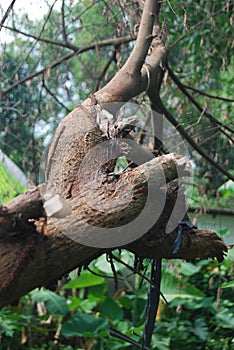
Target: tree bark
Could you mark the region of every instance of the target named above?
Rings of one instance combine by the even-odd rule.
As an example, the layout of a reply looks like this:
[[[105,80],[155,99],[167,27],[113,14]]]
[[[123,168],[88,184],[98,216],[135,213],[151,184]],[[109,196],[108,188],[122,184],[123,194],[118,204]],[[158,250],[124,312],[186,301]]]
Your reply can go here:
[[[148,88],[151,94],[159,88],[163,73],[163,64],[167,54],[164,38],[157,21],[157,1],[146,0],[135,49],[123,67],[107,85],[90,97],[63,119],[56,132],[49,150],[46,168],[46,184],[31,190],[19,196],[2,209],[0,213],[0,250],[1,254],[0,275],[0,307],[13,302],[33,288],[48,284],[75,268],[87,264],[102,253],[117,248],[128,249],[140,257],[192,259],[214,257],[221,261],[227,248],[223,241],[214,232],[191,229],[185,230],[181,247],[177,254],[173,254],[174,241],[177,235],[177,226],[180,221],[187,218],[185,200],[177,179],[190,175],[190,165],[186,158],[170,154],[155,158],[148,151],[136,146],[132,147],[131,140],[123,138],[113,143],[117,149],[124,145],[128,147],[128,156],[141,158],[137,166],[118,175],[109,178],[101,168],[111,164],[107,154],[108,146],[97,123],[95,106],[113,102],[125,102]],[[48,218],[45,209],[50,197],[59,197],[70,209],[61,217],[54,215]],[[152,52],[146,64],[144,60],[151,44]],[[135,237],[131,228],[131,224],[138,233]],[[121,151],[117,150],[114,154],[116,158]],[[141,214],[145,220],[137,221]]]
[[[76,197],[69,199],[73,204],[73,215],[63,219],[47,218],[43,208],[40,187],[19,196],[3,208],[0,218],[1,227],[0,238],[1,263],[0,268],[0,307],[10,303],[34,288],[48,284],[75,268],[86,264],[109,249],[92,247],[80,244],[79,240],[84,236],[96,238],[96,227],[112,227],[121,224],[119,232],[119,248],[124,248],[134,252],[138,257],[171,258],[179,258],[188,259],[216,257],[221,261],[226,247],[222,240],[214,233],[210,231],[188,230],[184,233],[182,246],[177,254],[173,254],[173,247],[177,232],[176,227],[170,232],[166,233],[166,225],[175,205],[177,194],[174,181],[177,177],[178,166],[186,177],[189,171],[188,162],[185,158],[179,158],[172,155],[166,155],[150,161],[121,175],[118,180],[98,187],[87,186],[84,193],[79,193]],[[128,244],[121,244],[121,237],[126,234],[124,225],[137,217],[144,207],[147,196],[148,181],[157,189],[158,196],[146,215],[153,216],[152,207],[157,213],[157,205],[161,206],[161,199],[160,194],[166,194],[166,201],[160,217],[149,230],[135,241]],[[102,202],[111,207],[113,213],[95,210]],[[127,206],[120,198],[128,198],[130,192],[131,198]],[[92,203],[84,201],[84,198],[92,198]],[[181,212],[186,216],[186,211],[183,207]],[[185,201],[180,201],[181,207],[185,205]]]

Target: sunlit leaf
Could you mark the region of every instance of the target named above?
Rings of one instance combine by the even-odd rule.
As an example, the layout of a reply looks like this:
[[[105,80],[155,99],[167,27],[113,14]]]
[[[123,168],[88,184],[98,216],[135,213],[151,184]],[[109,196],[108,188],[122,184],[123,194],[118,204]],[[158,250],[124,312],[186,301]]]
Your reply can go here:
[[[32,299],[37,302],[44,302],[48,311],[52,314],[56,316],[62,316],[67,314],[69,310],[68,309],[66,298],[63,297],[58,295],[51,291],[44,289],[36,291],[32,294]]]
[[[220,286],[223,288],[231,288],[232,287],[233,289],[234,285],[234,280],[229,282],[225,282]]]
[[[65,289],[80,288],[84,288],[93,286],[101,284],[104,282],[104,278],[99,276],[94,275],[90,272],[86,271],[83,271],[79,278],[78,277],[71,280],[67,283],[65,284],[63,288]]]
[[[189,283],[183,283],[183,280],[181,280],[172,274],[164,270],[162,276],[161,287],[161,291],[168,301],[178,297],[181,298],[199,298],[205,295],[204,294],[204,293],[200,290],[194,286]]]

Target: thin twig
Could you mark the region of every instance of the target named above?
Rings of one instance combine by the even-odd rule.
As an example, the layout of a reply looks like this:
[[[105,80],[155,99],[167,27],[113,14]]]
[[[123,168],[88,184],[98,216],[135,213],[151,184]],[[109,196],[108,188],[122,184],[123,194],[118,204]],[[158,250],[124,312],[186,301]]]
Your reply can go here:
[[[112,279],[112,280],[116,278],[113,276],[109,276],[104,274],[98,273],[94,271],[90,268],[87,266],[85,269],[87,270],[92,274],[96,276],[101,277],[107,279]],[[124,281],[124,278],[118,276],[118,279]]]
[[[104,68],[101,73],[97,79],[98,81],[94,90],[94,92],[98,91],[100,87],[100,84],[106,73],[111,64],[116,58],[117,47],[115,47],[113,51],[111,56],[107,62]]]
[[[27,37],[34,39],[38,41],[44,42],[49,44],[62,47],[67,48],[74,50],[78,50],[79,48],[76,46],[75,46],[68,42],[66,43],[53,40],[44,38],[38,38],[38,36],[28,33],[22,31],[18,29],[3,25],[2,27],[9,30]]]
[[[183,84],[174,72],[167,66],[168,72],[169,75],[174,82],[182,92],[193,104],[201,113],[203,112],[206,117],[215,125],[219,128],[222,133],[234,143],[234,139],[232,139],[230,135],[226,133],[223,129],[225,129],[232,133],[234,133],[234,132],[232,129],[225,125],[214,117],[209,113],[203,110],[205,109],[191,96],[183,85]]]
[[[165,116],[169,121],[170,123],[176,127],[176,128],[180,133],[196,151],[201,155],[212,165],[217,169],[223,174],[233,181],[234,181],[234,176],[229,172],[222,166],[219,164],[212,158],[201,148],[199,146],[193,139],[186,131],[181,124],[179,124],[173,116],[166,108],[160,99],[158,102],[161,109]]]
[[[136,346],[137,348],[142,349],[142,345],[129,337],[118,331],[111,328],[109,331],[110,335],[122,340]],[[148,347],[144,347],[144,350],[150,350],[150,348]]]
[[[46,67],[16,82],[3,91],[1,91],[1,96],[3,96],[16,87],[42,74],[48,70],[50,70],[56,67],[67,60],[71,59],[72,57],[77,56],[82,53],[91,50],[95,49],[98,47],[103,47],[125,43],[132,41],[132,37],[130,36],[124,36],[126,37],[106,39],[100,42],[96,42],[83,47],[58,59]]]
[[[221,101],[232,102],[230,103],[234,102],[234,99],[224,98],[226,97],[221,97],[216,95],[212,95],[207,93],[200,90],[184,84],[182,85],[187,89],[191,90],[198,93],[198,94],[208,97],[212,99],[223,100]]]
[[[219,14],[225,10],[226,6],[219,10],[209,15],[208,15],[202,20],[198,22],[187,30],[184,34],[183,34],[177,39],[169,46],[169,50],[171,50],[171,48],[175,46],[182,40],[190,33],[194,30],[198,28],[201,25],[207,22],[209,19],[214,17]]]
[[[16,0],[13,0],[10,4],[3,17],[0,24],[0,32],[3,27],[4,23],[8,16],[10,12],[13,8],[14,4]]]
[[[54,100],[64,108],[68,113],[72,111],[64,105],[58,98],[47,86],[45,83],[44,76],[42,80],[42,85],[44,89],[48,92],[48,94],[52,96],[53,99],[54,97]]]
[[[152,284],[152,286],[158,290],[159,290],[157,285],[151,282],[149,278],[148,278],[138,271],[133,267],[129,265],[112,253],[111,253],[114,260],[118,261],[120,263],[128,268],[128,269],[137,274],[146,281],[150,284]],[[160,292],[160,294],[165,303],[168,304],[168,303],[164,295]]]
[[[107,262],[109,262],[111,267],[112,273],[113,271],[114,283],[114,287],[117,292],[118,288],[118,276],[116,271],[115,266],[113,262],[113,255],[111,252],[106,255]]]
[[[62,24],[62,33],[63,39],[66,44],[68,43],[66,30],[65,21],[65,4],[64,0],[62,2],[61,10]]]
[[[38,36],[37,36],[35,41],[26,55],[23,59],[21,63],[17,66],[12,74],[12,78],[15,74],[15,73],[19,71],[20,67],[26,62],[29,57],[31,53],[34,49],[37,43],[40,39],[41,36],[44,31],[46,25],[50,17],[53,10],[53,8],[57,0],[54,0],[53,4],[51,6],[48,14],[46,18],[40,31]],[[34,66],[34,70],[35,69],[38,63],[36,63],[36,65]]]

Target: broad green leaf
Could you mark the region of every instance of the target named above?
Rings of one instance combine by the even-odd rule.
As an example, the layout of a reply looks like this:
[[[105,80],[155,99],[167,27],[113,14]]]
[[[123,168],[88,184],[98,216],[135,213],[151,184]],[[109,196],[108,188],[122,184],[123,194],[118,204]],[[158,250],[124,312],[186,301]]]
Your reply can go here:
[[[170,348],[170,338],[169,336],[165,337],[160,337],[160,340],[159,337],[157,335],[153,335],[152,338],[152,345],[155,345],[155,349],[160,350],[169,350]]]
[[[217,230],[217,234],[223,237],[230,235],[230,231],[225,227],[222,228]]]
[[[183,280],[179,280],[177,277],[170,273],[164,270],[162,274],[161,287],[161,291],[168,301],[169,301],[175,298],[199,298],[204,296],[204,293],[200,290],[189,283],[183,284]]]
[[[66,315],[69,311],[67,303],[66,298],[63,297],[58,295],[51,291],[44,289],[42,289],[32,294],[32,299],[37,302],[44,302],[48,311],[52,314],[56,316],[61,316]]]
[[[207,325],[203,319],[198,318],[198,319],[195,320],[195,322],[193,330],[192,330],[194,334],[198,336],[200,339],[204,341],[207,338],[208,334],[208,329]]]
[[[216,319],[217,317],[218,322],[222,322],[222,327],[227,328],[234,329],[234,319],[232,310],[224,309],[222,310],[216,314]]]
[[[86,314],[76,314],[63,324],[61,332],[64,336],[70,337],[75,336],[81,336],[91,338],[97,337],[99,333],[104,331],[108,332],[108,321],[103,318],[99,317],[96,318],[90,315]]]
[[[71,280],[66,284],[65,284],[63,288],[65,289],[80,288],[84,288],[93,286],[101,284],[104,282],[104,278],[102,277],[97,276],[87,271],[83,271],[80,277],[79,278],[75,278]]]
[[[107,279],[106,281],[105,279],[104,283],[99,285],[93,286],[89,289],[88,294],[88,298],[90,301],[94,301],[101,302],[104,300],[108,287]]]
[[[11,199],[15,197],[26,190],[26,188],[15,179],[7,170],[1,163],[1,160],[0,162],[0,203],[4,204],[8,202]]]
[[[86,300],[82,300],[80,304],[80,309],[85,313],[90,312],[97,304],[97,302],[95,301],[91,301],[88,299],[84,299]]]
[[[122,319],[123,316],[123,312],[119,305],[111,297],[107,296],[105,300],[100,306],[100,312],[104,315],[106,315],[109,319],[113,321]]]
[[[105,256],[103,254],[102,256],[98,258],[95,262],[95,267],[99,270],[107,274],[109,274],[113,275],[113,272],[110,263],[108,263]],[[120,258],[131,265],[133,261],[133,259],[130,253],[126,251],[124,251],[123,253],[122,251]],[[118,262],[114,262],[116,271],[120,271],[126,269],[126,267],[122,264]]]
[[[2,315],[4,316],[0,316],[0,333],[1,335],[5,335],[9,337],[13,337],[14,333],[14,332],[17,328],[17,326],[9,319],[6,316]]]
[[[80,303],[81,303],[81,299],[77,297],[72,297],[70,298],[69,298],[67,303],[68,305],[69,311],[71,311],[79,307]]]
[[[187,276],[191,276],[196,273],[200,270],[200,266],[197,266],[191,263],[187,262],[183,262],[179,270],[183,275]]]
[[[131,299],[132,298],[129,298],[126,294],[125,296],[121,296],[119,299],[119,301],[124,308],[129,309],[132,307],[133,303]]]
[[[225,282],[220,286],[223,288],[229,288],[234,287],[234,279],[233,281]]]

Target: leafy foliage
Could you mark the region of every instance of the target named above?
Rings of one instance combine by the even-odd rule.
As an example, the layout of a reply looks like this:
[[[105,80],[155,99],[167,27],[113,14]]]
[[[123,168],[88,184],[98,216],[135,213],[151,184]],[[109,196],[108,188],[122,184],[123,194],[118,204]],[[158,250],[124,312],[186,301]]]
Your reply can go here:
[[[74,273],[70,274],[69,281],[62,286],[56,293],[45,289],[37,290],[22,298],[18,306],[4,308],[0,314],[1,321],[0,331],[3,346],[7,344],[18,349],[42,349],[45,341],[48,345],[47,349],[52,349],[56,341],[55,333],[59,340],[57,344],[58,349],[82,349],[89,345],[93,349],[111,348],[116,349],[133,348],[127,342],[109,335],[110,328],[123,333],[140,343],[144,324],[145,307],[148,284],[142,282],[138,276],[127,276],[125,269],[117,267],[119,279],[119,289],[114,291],[113,281],[109,279],[110,273],[105,271],[105,266],[109,268],[102,255],[91,267],[95,269],[95,275],[85,270],[83,281],[76,277]],[[234,303],[232,290],[233,286],[231,271],[234,256],[230,253],[221,266],[215,261],[199,261],[195,263],[184,263],[173,261],[164,261],[163,268],[162,290],[169,304],[160,301],[160,305],[155,326],[152,344],[152,348],[161,350],[182,348],[187,349],[231,349],[234,341],[232,332],[233,324]],[[123,257],[129,261],[133,258],[125,253]],[[96,264],[103,267],[98,271]],[[96,273],[104,275],[99,278]],[[24,335],[24,341],[22,342],[22,331]]]
[[[21,193],[25,190],[25,187],[15,180],[4,167],[1,163],[0,165],[0,203],[4,204],[6,203],[11,199],[15,197]]]

